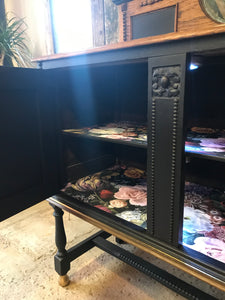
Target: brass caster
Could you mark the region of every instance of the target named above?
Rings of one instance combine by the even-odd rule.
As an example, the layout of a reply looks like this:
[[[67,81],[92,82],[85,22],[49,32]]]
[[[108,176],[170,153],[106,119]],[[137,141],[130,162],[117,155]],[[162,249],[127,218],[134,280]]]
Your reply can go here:
[[[69,276],[66,274],[67,275],[59,276],[59,280],[58,281],[60,286],[64,287],[68,285],[70,283]]]

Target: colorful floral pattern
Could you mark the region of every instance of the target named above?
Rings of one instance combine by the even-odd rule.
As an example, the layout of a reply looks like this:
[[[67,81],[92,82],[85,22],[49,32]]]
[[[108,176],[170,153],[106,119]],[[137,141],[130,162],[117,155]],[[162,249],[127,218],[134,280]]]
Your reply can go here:
[[[147,186],[136,185],[131,187],[129,186],[123,186],[119,188],[119,191],[114,194],[114,197],[118,199],[129,200],[130,204],[133,205],[147,206]]]
[[[186,181],[185,188],[184,211],[183,234],[183,244],[188,247],[204,254],[225,263],[225,208],[224,204],[225,194],[223,191],[192,183]]]
[[[101,126],[96,125],[91,127],[87,127],[78,129],[67,129],[63,131],[71,133],[78,135],[82,135],[86,137],[92,137],[115,140],[120,140],[130,142],[147,146],[147,126],[144,124],[139,124],[132,122],[126,121],[122,121],[113,123],[105,124]],[[187,152],[207,155],[214,156],[225,159],[225,130],[214,129],[210,128],[192,127],[189,131],[187,135],[187,139],[185,143],[185,151]]]
[[[194,245],[189,245],[190,248],[201,253],[225,263],[225,244],[224,242],[220,240],[215,238],[201,237],[197,237],[194,241]]]
[[[101,126],[95,126],[78,129],[73,129],[63,130],[66,132],[70,132],[76,134],[88,136],[118,140],[121,140],[130,142],[134,142],[140,144],[147,144],[147,128],[146,124],[138,124],[133,122],[123,121],[124,122],[119,122],[107,124],[105,124]]]
[[[63,191],[69,195],[96,208],[146,229],[147,227],[147,192],[146,173],[141,169],[123,165],[117,165],[109,169],[81,178],[74,183],[69,183]],[[211,188],[194,183],[186,182],[185,189],[183,227],[183,245],[225,263],[225,195],[224,191]]]
[[[68,184],[64,191],[71,196],[104,211],[126,220],[144,228],[146,228],[146,223],[147,215],[146,211],[147,205],[147,194],[146,173],[141,169],[129,166],[118,165],[106,170],[79,179],[74,183]]]
[[[225,131],[223,130],[207,128],[193,127],[188,133],[186,142],[185,143],[185,151],[195,153],[208,155],[220,157],[225,159]]]

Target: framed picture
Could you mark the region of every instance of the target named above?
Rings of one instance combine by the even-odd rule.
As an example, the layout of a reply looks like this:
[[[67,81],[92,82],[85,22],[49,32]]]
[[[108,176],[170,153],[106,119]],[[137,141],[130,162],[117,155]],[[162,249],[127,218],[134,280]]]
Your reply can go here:
[[[214,21],[220,23],[225,23],[225,0],[199,0],[201,7],[205,14]]]

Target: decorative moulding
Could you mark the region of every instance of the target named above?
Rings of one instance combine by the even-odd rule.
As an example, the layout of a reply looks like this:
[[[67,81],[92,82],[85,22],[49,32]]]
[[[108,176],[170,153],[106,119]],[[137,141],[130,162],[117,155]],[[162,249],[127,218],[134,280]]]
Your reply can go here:
[[[162,0],[148,0],[146,1],[141,1],[140,5],[141,7],[149,5],[152,5],[157,2],[164,1]]]
[[[113,3],[117,5],[119,5],[129,2],[134,0],[112,0]]]

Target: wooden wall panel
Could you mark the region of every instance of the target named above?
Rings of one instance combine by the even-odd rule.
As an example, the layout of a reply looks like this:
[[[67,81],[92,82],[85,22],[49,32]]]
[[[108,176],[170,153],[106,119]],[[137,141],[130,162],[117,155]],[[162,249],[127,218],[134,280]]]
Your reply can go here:
[[[131,21],[131,17],[138,14],[141,14],[167,7],[174,5],[178,5],[177,16],[177,33],[179,33],[181,38],[191,34],[193,36],[197,35],[197,36],[201,35],[217,33],[221,32],[225,32],[225,24],[217,23],[213,21],[208,17],[204,13],[201,8],[198,0],[162,0],[150,5],[146,5],[142,6],[147,1],[139,0],[133,0],[133,1],[120,5],[119,12],[119,24],[120,30],[119,39],[121,42],[124,41],[124,28],[123,15],[126,14],[126,39],[127,41],[132,39]],[[127,7],[125,14],[125,7]],[[163,34],[162,38],[165,36]]]

